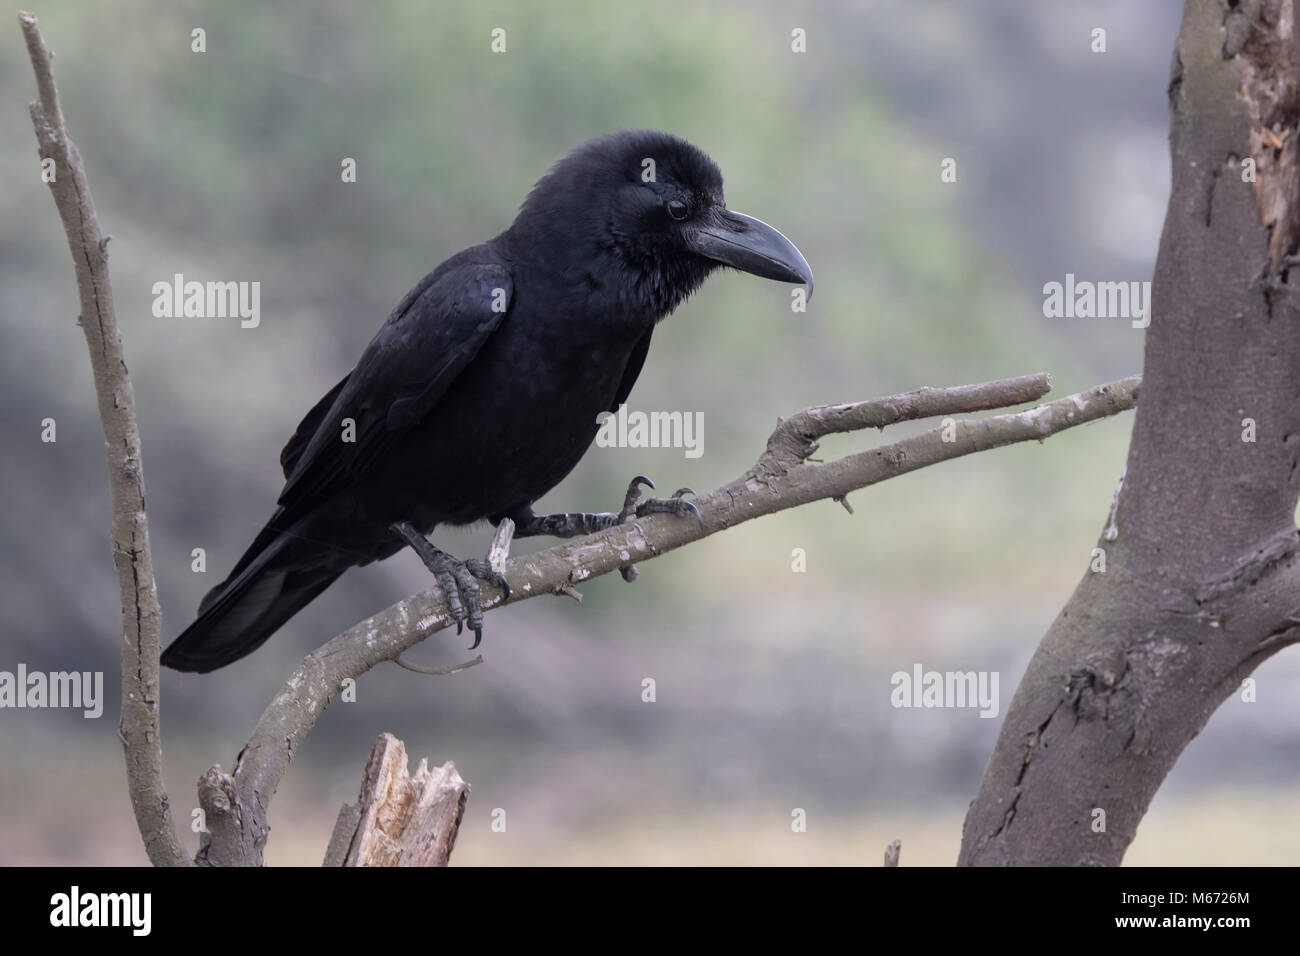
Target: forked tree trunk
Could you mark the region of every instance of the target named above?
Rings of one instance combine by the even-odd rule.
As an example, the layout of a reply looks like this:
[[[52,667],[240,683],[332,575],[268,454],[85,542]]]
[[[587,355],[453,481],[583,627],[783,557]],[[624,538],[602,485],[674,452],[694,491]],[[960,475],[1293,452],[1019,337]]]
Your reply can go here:
[[[1300,638],[1300,541],[1295,522],[1300,473],[1300,273],[1287,271],[1300,234],[1300,204],[1297,200],[1297,64],[1291,0],[1187,0],[1170,81],[1172,192],[1157,260],[1141,396],[1116,516],[1117,536],[1099,538],[1106,570],[1086,574],[1036,652],[1010,707],[978,796],[966,817],[960,863],[966,865],[1029,864],[1119,864],[1160,784],[1210,715],[1263,660]]]

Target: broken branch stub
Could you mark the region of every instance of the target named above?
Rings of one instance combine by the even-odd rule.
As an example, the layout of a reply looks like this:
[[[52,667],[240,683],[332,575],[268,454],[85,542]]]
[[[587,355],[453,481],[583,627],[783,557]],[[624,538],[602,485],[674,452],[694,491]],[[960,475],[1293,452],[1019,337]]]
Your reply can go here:
[[[446,866],[456,839],[470,789],[451,762],[430,770],[423,758],[413,776],[408,773],[408,759],[403,741],[386,732],[378,736],[367,763],[357,804],[343,805],[324,862],[325,866]]]

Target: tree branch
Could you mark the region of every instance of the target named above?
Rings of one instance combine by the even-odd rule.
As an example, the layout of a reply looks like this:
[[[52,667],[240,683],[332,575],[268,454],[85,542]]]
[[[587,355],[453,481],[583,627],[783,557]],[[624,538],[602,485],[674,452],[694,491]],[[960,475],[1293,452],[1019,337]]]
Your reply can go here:
[[[704,524],[658,514],[507,562],[506,571],[514,603],[544,594],[566,593],[576,583],[645,561],[754,518],[824,499],[841,500],[850,492],[936,463],[1018,442],[1046,439],[1057,432],[1133,408],[1140,381],[1135,377],[1100,386],[1028,410],[981,419],[954,420],[928,432],[822,464],[806,461],[818,437],[906,420],[997,408],[1039,398],[1050,389],[1048,375],[1038,375],[976,385],[916,391],[870,402],[810,408],[779,423],[755,466],[731,483],[697,499]],[[245,832],[222,848],[223,858],[258,865],[268,830],[266,811],[296,749],[347,679],[354,679],[454,622],[439,590],[432,588],[397,603],[349,629],[308,655],[265,710],[238,760],[228,793],[234,793]],[[501,605],[499,593],[484,597],[484,610]]]
[[[131,383],[125,366],[109,277],[106,237],[101,234],[80,154],[69,136],[59,104],[51,60],[34,15],[23,12],[18,16],[36,79],[39,98],[29,107],[42,160],[53,160],[53,177],[49,183],[67,238],[75,270],[81,313],[78,320],[87,341],[106,449],[112,514],[111,533],[122,606],[122,710],[119,732],[124,747],[128,782],[136,819],[150,860],[156,865],[186,865],[189,861],[176,834],[163,781],[159,713],[159,641],[161,618],[150,554],[141,451]]]

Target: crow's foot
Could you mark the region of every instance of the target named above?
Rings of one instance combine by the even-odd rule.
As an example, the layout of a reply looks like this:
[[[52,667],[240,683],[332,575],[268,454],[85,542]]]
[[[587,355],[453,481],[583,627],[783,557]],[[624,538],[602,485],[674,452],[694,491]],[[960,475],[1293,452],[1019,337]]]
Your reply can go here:
[[[654,483],[647,477],[638,475],[629,483],[622,508],[619,512],[535,515],[530,508],[521,508],[507,514],[516,524],[515,538],[540,535],[568,538],[590,534],[609,529],[637,517],[645,517],[652,514],[666,514],[694,517],[703,530],[704,525],[701,513],[694,503],[684,499],[684,495],[696,493],[689,487],[679,488],[670,498],[652,498],[641,500],[641,485],[654,489]]]
[[[630,482],[625,496],[623,508],[615,517],[617,524],[625,523],[635,517],[644,517],[651,514],[672,514],[680,517],[693,516],[703,531],[704,525],[701,513],[693,502],[685,500],[683,496],[687,494],[695,495],[694,490],[688,487],[679,488],[670,498],[649,498],[641,501],[641,485],[654,490],[654,483],[646,476],[638,475]],[[635,580],[638,572],[635,564],[630,564],[620,569],[620,573],[624,580],[629,583]]]
[[[483,621],[480,581],[496,586],[508,601],[511,592],[505,577],[491,568],[487,561],[477,559],[461,560],[437,548],[409,522],[401,522],[390,526],[420,557],[428,570],[433,574],[445,596],[450,611],[457,624],[457,634],[462,633],[466,622],[476,635],[470,650],[477,648],[481,642]]]
[[[695,495],[694,490],[688,487],[679,488],[670,498],[649,498],[642,501],[640,486],[644,485],[652,490],[656,485],[647,477],[638,474],[628,485],[623,507],[612,524],[624,523],[634,517],[644,517],[651,514],[670,514],[683,517],[692,515],[703,529],[703,518],[697,506],[683,497],[688,494]]]

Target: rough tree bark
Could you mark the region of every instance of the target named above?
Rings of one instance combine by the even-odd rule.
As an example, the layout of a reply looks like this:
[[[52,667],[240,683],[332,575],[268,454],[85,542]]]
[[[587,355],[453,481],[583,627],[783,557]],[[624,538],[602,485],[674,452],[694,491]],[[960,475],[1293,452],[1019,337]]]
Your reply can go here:
[[[1152,798],[1179,756],[1215,710],[1262,661],[1300,638],[1300,538],[1294,521],[1300,485],[1300,313],[1292,261],[1300,234],[1300,205],[1297,201],[1297,78],[1295,24],[1290,0],[1187,0],[1170,81],[1172,192],[1155,271],[1142,392],[1117,509],[1113,541],[1104,532],[1105,572],[1087,573],[1047,633],[1013,699],[977,798],[965,818],[961,864],[1119,864]],[[1095,810],[1105,810],[1105,830],[1094,832]]]

